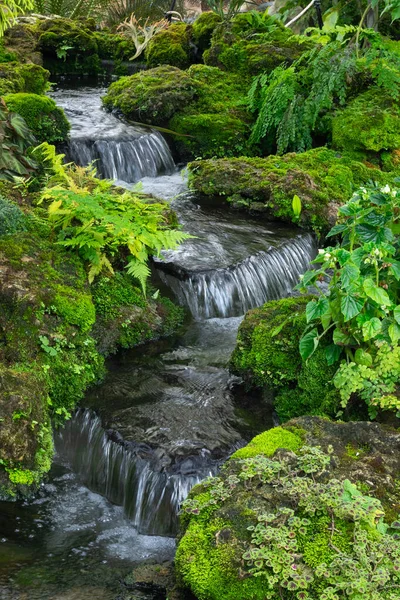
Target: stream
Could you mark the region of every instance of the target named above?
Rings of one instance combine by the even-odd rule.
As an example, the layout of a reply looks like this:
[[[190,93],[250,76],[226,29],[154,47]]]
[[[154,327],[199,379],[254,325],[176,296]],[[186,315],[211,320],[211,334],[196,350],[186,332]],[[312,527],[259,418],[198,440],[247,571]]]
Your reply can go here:
[[[146,127],[131,126],[102,111],[100,97],[105,91],[95,87],[68,87],[62,85],[50,95],[63,107],[72,126],[67,158],[83,166],[94,160],[99,175],[116,180],[119,185],[131,188],[140,180],[145,192],[170,201],[184,230],[195,236],[175,251],[164,252],[163,259],[154,261],[153,283],[185,307],[191,315],[185,331],[178,336],[119,354],[108,360],[108,373],[103,384],[89,390],[81,407],[63,429],[55,433],[56,456],[48,479],[34,499],[13,503],[0,503],[0,600],[112,600],[118,597],[121,579],[136,562],[170,560],[174,554],[178,507],[194,484],[215,473],[223,460],[253,435],[274,425],[272,410],[267,405],[248,410],[256,401],[245,393],[238,378],[228,372],[227,363],[235,345],[237,331],[245,312],[270,300],[288,295],[316,253],[314,237],[297,229],[263,221],[234,212],[218,201],[204,203],[192,197],[162,135]]]

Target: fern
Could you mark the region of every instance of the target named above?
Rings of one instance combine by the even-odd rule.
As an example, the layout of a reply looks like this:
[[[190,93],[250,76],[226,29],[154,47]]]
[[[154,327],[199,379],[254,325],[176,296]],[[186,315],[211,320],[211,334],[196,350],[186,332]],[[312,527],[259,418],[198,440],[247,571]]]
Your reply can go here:
[[[151,255],[159,255],[165,249],[173,249],[190,236],[182,231],[171,229],[167,221],[167,205],[158,203],[147,203],[135,193],[127,192],[120,194],[107,182],[97,180],[91,167],[86,169],[63,165],[59,156],[55,155],[54,150],[42,146],[41,150],[47,158],[53,160],[54,173],[42,194],[41,201],[49,202],[48,209],[48,218],[58,236],[57,244],[77,252],[88,263],[88,278],[90,283],[105,269],[113,274],[115,265],[127,267],[129,273],[139,281],[145,295],[146,282],[150,274],[148,260]],[[79,187],[78,180],[83,186]]]

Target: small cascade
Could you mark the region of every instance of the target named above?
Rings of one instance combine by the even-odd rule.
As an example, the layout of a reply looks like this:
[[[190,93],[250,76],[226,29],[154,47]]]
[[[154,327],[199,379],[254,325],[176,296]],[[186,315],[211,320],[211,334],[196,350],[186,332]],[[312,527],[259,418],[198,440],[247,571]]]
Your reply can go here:
[[[68,159],[81,166],[86,166],[94,161],[99,177],[116,180],[120,179],[126,182],[136,182],[144,177],[155,177],[161,174],[174,172],[175,165],[167,144],[161,134],[155,131],[150,131],[138,136],[137,132],[133,129],[131,139],[102,139],[72,138],[68,147]],[[129,137],[130,129],[127,125],[126,132]]]
[[[71,125],[70,141],[66,150],[67,159],[81,166],[86,166],[91,163],[95,165],[98,175],[107,179],[120,180],[129,183],[134,183],[144,177],[155,177],[159,175],[174,173],[175,165],[167,143],[159,132],[144,126],[129,125],[123,122],[110,113],[103,110],[100,97],[105,94],[106,89],[81,87],[75,89],[71,88],[61,88],[51,93],[52,98],[63,108]]]
[[[126,515],[141,534],[171,536],[176,534],[178,523],[178,511],[181,503],[187,496],[191,488],[206,477],[212,475],[215,470],[205,458],[202,465],[200,457],[187,458],[172,472],[163,471],[154,451],[146,445],[124,444],[112,440],[102,427],[100,418],[91,410],[80,410],[55,434],[55,444],[59,459],[66,462],[82,479],[87,486],[94,491],[100,493],[113,503],[122,506]]]
[[[220,268],[186,272],[181,268],[174,270],[168,262],[165,266],[160,261],[157,265],[160,277],[164,284],[172,289],[181,304],[188,306],[193,316],[197,319],[224,318],[241,315],[253,308],[262,305],[267,301],[277,299],[288,295],[299,281],[301,274],[305,272],[316,253],[316,241],[312,235],[304,234],[288,240],[276,247],[271,246],[268,250],[258,252],[231,266]]]

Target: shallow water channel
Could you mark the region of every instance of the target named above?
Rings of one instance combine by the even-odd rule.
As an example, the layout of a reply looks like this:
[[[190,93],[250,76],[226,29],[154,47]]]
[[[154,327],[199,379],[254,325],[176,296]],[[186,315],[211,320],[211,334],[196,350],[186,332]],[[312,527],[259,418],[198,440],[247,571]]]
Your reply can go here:
[[[162,561],[173,557],[179,505],[194,484],[217,470],[221,461],[258,431],[273,425],[271,410],[248,411],[252,399],[245,394],[238,379],[230,374],[226,367],[235,344],[237,329],[246,311],[267,301],[288,295],[315,254],[315,240],[299,230],[246,217],[216,203],[194,201],[162,135],[147,128],[131,127],[101,110],[101,89],[92,87],[63,87],[51,94],[64,109],[72,125],[68,157],[82,165],[95,159],[99,173],[129,188],[141,179],[144,191],[171,201],[184,230],[196,236],[154,263],[154,283],[184,305],[190,315],[186,329],[180,336],[118,355],[109,361],[109,372],[103,384],[89,391],[80,411],[55,436],[57,453],[51,473],[36,498],[25,502],[0,504],[0,598],[6,600],[55,600],[116,599],[122,578],[135,563],[150,560]]]

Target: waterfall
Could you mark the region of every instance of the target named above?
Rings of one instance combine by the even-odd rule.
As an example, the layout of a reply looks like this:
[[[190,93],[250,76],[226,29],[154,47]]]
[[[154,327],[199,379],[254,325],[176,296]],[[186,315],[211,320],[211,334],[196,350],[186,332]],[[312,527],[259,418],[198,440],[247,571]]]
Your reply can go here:
[[[181,502],[186,498],[191,488],[205,478],[215,473],[215,469],[206,458],[196,457],[188,458],[175,468],[175,472],[166,472],[160,469],[155,451],[146,445],[124,444],[113,441],[101,426],[101,420],[93,411],[80,409],[55,435],[55,446],[60,459],[68,463],[90,489],[103,495],[115,504],[123,506],[126,515],[141,534],[171,536],[176,534],[178,526],[178,513]]]
[[[156,263],[161,280],[172,289],[181,304],[188,306],[193,316],[197,319],[224,318],[241,315],[253,308],[262,305],[267,301],[281,298],[288,295],[299,281],[300,275],[305,272],[316,253],[316,240],[311,234],[300,235],[266,251],[259,252],[232,266],[221,268],[182,273],[182,269],[174,271],[160,262]]]
[[[129,183],[134,183],[144,177],[155,177],[161,174],[168,174],[173,172],[175,168],[174,162],[166,142],[159,132],[151,131],[139,135],[133,130],[131,139],[105,139],[71,138],[67,151],[68,159],[81,166],[86,166],[94,161],[99,177],[116,180],[120,179]],[[126,127],[128,135],[131,128]]]
[[[175,165],[167,143],[159,132],[144,126],[130,125],[120,120],[114,115],[103,110],[100,97],[106,93],[106,89],[84,87],[68,88],[61,87],[55,91],[51,92],[51,97],[56,101],[57,105],[63,108],[71,125],[70,141],[66,150],[67,159],[74,162],[80,166],[86,166],[94,162],[99,176],[109,179],[122,180],[128,183],[134,183],[145,177],[155,177],[162,174],[169,174],[175,172]]]

